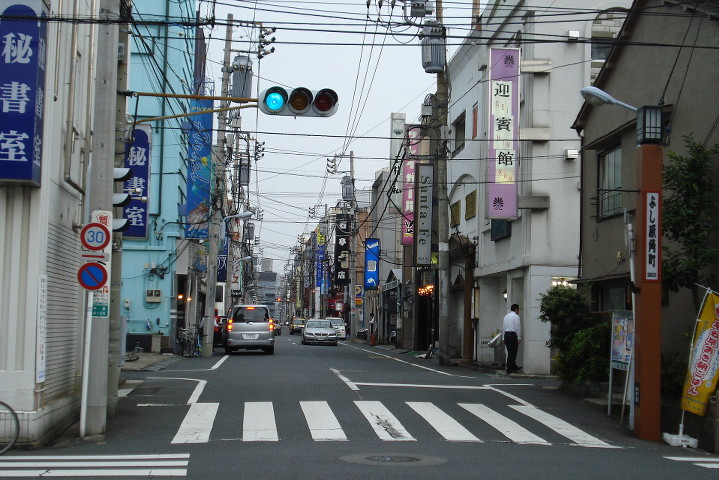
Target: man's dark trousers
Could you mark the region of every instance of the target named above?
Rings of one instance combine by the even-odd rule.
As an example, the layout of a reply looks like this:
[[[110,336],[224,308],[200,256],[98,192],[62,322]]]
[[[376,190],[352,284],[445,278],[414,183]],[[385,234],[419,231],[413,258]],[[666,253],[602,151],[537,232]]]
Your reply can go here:
[[[518,350],[518,337],[516,332],[508,331],[504,333],[504,342],[506,346],[507,350],[507,365],[506,363],[507,372],[510,373],[517,370],[518,368],[516,361]]]

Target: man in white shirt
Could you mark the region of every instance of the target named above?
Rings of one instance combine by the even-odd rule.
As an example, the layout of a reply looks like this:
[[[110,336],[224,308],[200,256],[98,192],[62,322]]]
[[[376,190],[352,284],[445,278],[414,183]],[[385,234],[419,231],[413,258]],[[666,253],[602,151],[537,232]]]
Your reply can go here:
[[[503,325],[504,341],[507,351],[506,373],[509,374],[519,371],[523,368],[515,363],[518,351],[518,346],[521,341],[521,327],[519,314],[519,304],[512,304],[510,311],[503,319]]]

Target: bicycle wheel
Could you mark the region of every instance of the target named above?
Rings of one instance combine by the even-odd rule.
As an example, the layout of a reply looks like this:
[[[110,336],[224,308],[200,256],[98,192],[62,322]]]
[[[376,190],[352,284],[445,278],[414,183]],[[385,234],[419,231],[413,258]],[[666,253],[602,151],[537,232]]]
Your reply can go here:
[[[0,456],[14,446],[18,438],[20,429],[19,420],[13,409],[3,402],[0,402]]]

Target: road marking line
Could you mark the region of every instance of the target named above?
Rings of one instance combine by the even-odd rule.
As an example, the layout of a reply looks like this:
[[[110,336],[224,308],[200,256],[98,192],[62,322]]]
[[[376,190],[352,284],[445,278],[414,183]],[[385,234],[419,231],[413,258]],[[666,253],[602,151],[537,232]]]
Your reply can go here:
[[[199,379],[178,377],[147,377],[148,380],[181,380],[198,382],[193,392],[187,402],[188,405],[195,403],[201,394],[208,381]]]
[[[430,402],[406,402],[406,404],[421,416],[439,433],[448,441],[471,442],[477,442],[481,443],[483,442],[474,435],[453,418]]]
[[[119,477],[126,477],[137,476],[144,477],[167,476],[187,476],[187,469],[140,469],[142,470],[130,469],[94,470],[65,470],[57,469],[53,470],[43,469],[38,470],[0,471],[0,477],[32,477],[36,478],[55,477],[91,477],[98,478],[98,475],[102,477],[114,476]]]
[[[272,402],[246,402],[245,405],[243,423],[243,441],[279,441],[276,425],[274,412]]]
[[[326,401],[301,401],[300,404],[304,414],[313,439],[316,441],[346,441],[348,440],[341,427],[336,417]]]
[[[11,460],[27,460],[30,458],[38,460],[42,459],[53,460],[76,460],[80,459],[103,460],[120,460],[124,459],[129,460],[164,459],[175,459],[190,458],[190,453],[178,453],[176,454],[148,454],[126,455],[122,454],[114,455],[58,455],[36,456],[3,456],[1,463]]]
[[[339,370],[332,368],[329,369],[352,390],[354,391],[358,391],[359,389],[356,385],[355,383],[351,382],[348,378],[341,374]]]
[[[179,467],[188,465],[188,460],[147,461],[133,461],[131,463],[120,461],[46,461],[18,462],[10,462],[6,464],[0,461],[0,466],[8,466],[17,468],[40,467],[113,467]]]
[[[379,401],[354,401],[355,404],[368,421],[380,439],[387,441],[417,441],[406,430],[392,413]]]
[[[229,357],[229,355],[224,355],[223,357],[210,368],[210,370],[215,370],[219,368]]]
[[[376,355],[397,361],[412,366],[434,372],[440,374],[448,376],[456,376],[456,375],[446,372],[431,368],[426,366],[420,365],[397,358],[390,355],[383,354],[378,352],[358,347],[344,343],[340,344],[363,351],[371,354]]]
[[[391,383],[360,382],[353,382],[353,385],[385,387],[400,387],[423,388],[450,389],[486,390],[493,390],[491,387],[471,385],[467,386],[459,385],[445,385],[413,384]]]
[[[460,406],[487,423],[515,443],[522,444],[527,444],[550,445],[550,443],[528,431],[512,420],[498,413],[482,404],[475,404],[459,403]]]
[[[173,444],[184,443],[207,443],[213,426],[214,420],[218,410],[219,403],[192,403],[181,425],[171,443]]]
[[[541,423],[565,437],[573,441],[578,445],[583,447],[600,448],[622,448],[617,446],[613,446],[585,432],[571,424],[561,419],[530,405],[508,405],[513,409]]]

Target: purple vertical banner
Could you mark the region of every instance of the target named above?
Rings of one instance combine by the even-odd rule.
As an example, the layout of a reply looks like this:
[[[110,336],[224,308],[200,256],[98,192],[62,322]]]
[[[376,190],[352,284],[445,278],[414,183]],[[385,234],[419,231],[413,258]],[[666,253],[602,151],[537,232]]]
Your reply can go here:
[[[421,133],[421,127],[414,125],[409,125],[407,129],[406,147],[403,165],[402,176],[402,236],[401,241],[402,245],[412,245],[414,241],[415,221],[414,217],[415,201],[415,180],[416,158],[420,153]]]
[[[185,238],[208,239],[211,199],[212,156],[212,127],[213,117],[212,113],[189,116],[187,191],[187,200]],[[213,104],[211,100],[190,100],[190,111],[193,112],[212,109]]]
[[[146,239],[148,234],[148,207],[150,174],[152,127],[149,125],[138,125],[132,130],[132,142],[126,149],[124,161],[124,166],[132,171],[132,177],[123,183],[123,192],[128,193],[131,199],[130,203],[123,207],[123,217],[128,220],[129,226],[123,234],[123,238],[137,238]]]
[[[5,5],[10,4],[1,13],[3,18],[0,22],[0,184],[8,184],[41,186],[41,175],[43,136],[43,108],[45,95],[46,51],[47,22],[38,20],[48,15],[44,2],[39,0],[17,0],[10,2],[1,2]]]
[[[487,211],[488,218],[505,219],[517,217],[517,190],[516,175],[519,162],[519,125],[520,103],[519,85],[520,63],[520,49],[512,48],[494,48],[490,50],[489,115],[489,159]]]

